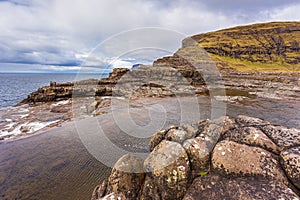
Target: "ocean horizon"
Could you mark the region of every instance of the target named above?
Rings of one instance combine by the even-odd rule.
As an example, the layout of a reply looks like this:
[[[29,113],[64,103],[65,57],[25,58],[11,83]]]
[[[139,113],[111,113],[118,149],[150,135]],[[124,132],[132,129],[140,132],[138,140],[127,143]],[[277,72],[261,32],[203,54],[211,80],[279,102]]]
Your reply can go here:
[[[31,93],[35,91],[39,88],[43,86],[49,85],[51,81],[54,82],[71,82],[76,80],[80,80],[93,78],[98,79],[102,78],[108,75],[108,73],[102,74],[90,73],[80,74],[80,76],[76,73],[38,73],[16,72],[0,72],[0,93],[2,94],[0,97],[0,108],[4,108],[12,106],[16,104],[24,99]]]

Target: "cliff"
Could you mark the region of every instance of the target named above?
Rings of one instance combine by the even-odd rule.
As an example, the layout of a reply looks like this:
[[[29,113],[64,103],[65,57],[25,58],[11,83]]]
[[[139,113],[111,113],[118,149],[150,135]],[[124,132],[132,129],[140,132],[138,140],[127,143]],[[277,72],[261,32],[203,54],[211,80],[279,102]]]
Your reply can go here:
[[[243,26],[207,33],[192,36],[183,40],[181,48],[171,56],[160,58],[155,61],[152,66],[141,66],[131,71],[127,69],[114,69],[108,78],[104,78],[100,80],[89,80],[62,84],[52,83],[48,86],[43,87],[29,95],[27,99],[24,100],[20,103],[45,102],[54,101],[76,97],[99,96],[112,96],[110,95],[133,97],[158,97],[182,95],[197,94],[195,95],[210,94],[207,85],[210,85],[210,89],[215,89],[224,85],[226,89],[236,89],[265,97],[284,98],[288,98],[296,95],[289,95],[295,91],[300,91],[300,57],[299,53],[300,49],[299,43],[300,39],[300,22],[276,22],[272,23],[268,23]],[[275,89],[279,91],[275,94],[267,92]],[[213,84],[215,88],[211,88]],[[219,71],[221,76],[218,75]]]
[[[255,67],[261,71],[274,71],[278,70],[287,71],[292,71],[294,70],[299,71],[300,55],[299,56],[300,48],[300,22],[275,22],[271,23],[266,23],[243,26],[236,27],[209,33],[200,34],[192,36],[191,38],[196,41],[217,60],[223,61],[237,69],[244,70],[250,70]]]

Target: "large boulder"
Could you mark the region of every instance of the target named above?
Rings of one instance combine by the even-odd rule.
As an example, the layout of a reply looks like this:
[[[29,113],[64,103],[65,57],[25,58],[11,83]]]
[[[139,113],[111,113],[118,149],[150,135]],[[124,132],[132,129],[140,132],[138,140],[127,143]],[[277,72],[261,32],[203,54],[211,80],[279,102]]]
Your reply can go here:
[[[207,145],[207,141],[204,138],[198,137],[195,138],[186,140],[183,145],[183,146],[188,154],[191,166],[192,173],[193,177],[200,176],[209,172],[210,170],[210,152],[211,152]]]
[[[143,161],[142,159],[132,155],[128,154],[120,158],[115,165],[108,179],[107,187],[106,190],[106,194],[113,193],[113,192],[118,193],[122,193],[129,199],[136,199],[138,193],[141,188],[141,186],[144,181],[143,165]]]
[[[280,148],[287,149],[295,146],[300,145],[300,130],[295,128],[289,129],[285,127],[281,126],[267,125],[269,126],[265,126],[261,127],[262,131],[276,143]]]
[[[256,199],[289,199],[298,200],[299,198],[293,191],[284,184],[278,181],[271,181],[263,179],[258,179],[254,177],[225,177],[218,175],[208,175],[204,177],[200,177],[195,179],[185,195],[184,200],[214,199],[228,199],[232,200],[249,199],[249,200]]]
[[[288,181],[284,174],[283,170],[273,154],[263,149],[255,147],[252,147],[231,141],[220,141],[216,146],[212,154],[212,164],[213,168],[223,174],[228,175],[251,176],[255,176],[276,180],[285,184],[288,184]]]
[[[144,163],[144,168],[147,173],[145,182],[142,191],[141,195],[141,199],[151,199],[157,196],[163,199],[182,199],[187,189],[190,171],[190,165],[188,156],[183,147],[179,143],[165,140],[164,140],[158,145],[154,149],[146,159]]]
[[[286,173],[288,177],[297,188],[300,189],[300,147],[298,146],[299,147],[292,148],[288,150],[281,152],[280,157],[281,162]]]
[[[250,146],[254,146],[262,148],[272,152],[276,154],[279,154],[281,149],[267,136],[258,128],[254,127],[238,127],[227,132],[223,135],[223,139],[234,141],[238,143],[245,144]]]

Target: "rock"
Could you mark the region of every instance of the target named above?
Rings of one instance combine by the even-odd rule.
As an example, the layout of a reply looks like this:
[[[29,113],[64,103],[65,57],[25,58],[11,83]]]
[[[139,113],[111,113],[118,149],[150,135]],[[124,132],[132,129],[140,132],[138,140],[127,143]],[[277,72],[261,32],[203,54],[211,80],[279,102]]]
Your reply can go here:
[[[184,195],[186,191],[190,172],[190,165],[187,153],[185,151],[181,145],[175,142],[164,140],[158,145],[154,149],[146,159],[144,163],[144,168],[147,173],[146,180],[141,193],[141,199],[152,199],[152,197],[160,197],[160,199],[181,199]]]
[[[259,129],[254,127],[244,127],[242,128],[237,128],[230,131],[224,134],[223,139],[224,139],[236,142],[242,144],[246,144],[250,146],[254,146],[259,147],[272,152],[276,154],[279,154],[281,149],[271,140]]]
[[[247,116],[241,115],[240,115],[234,120],[241,126],[260,126],[269,125],[270,123],[261,119]]]
[[[187,139],[189,135],[188,136],[188,132],[187,132],[181,128],[177,128],[179,129],[171,129],[167,132],[166,137],[167,140],[177,142],[181,144],[182,143]]]
[[[146,200],[151,199],[236,199],[299,199],[299,168],[300,150],[299,146],[284,150],[269,138],[262,130],[276,129],[280,128],[285,130],[285,137],[294,133],[295,129],[285,129],[271,124],[261,119],[239,115],[235,120],[226,117],[210,120],[202,120],[191,125],[171,126],[166,130],[161,130],[154,134],[150,141],[151,152],[144,162],[139,159],[129,155],[122,157],[116,164],[108,180],[107,187],[105,181],[95,189],[92,200],[100,199],[104,196],[116,198],[115,194],[124,196],[117,196],[121,198]],[[142,172],[140,174],[131,172]]]
[[[107,184],[107,180],[103,181],[103,183],[97,186],[96,187],[93,192],[91,200],[97,200],[103,197],[104,197],[104,196],[106,192]]]
[[[70,111],[70,107],[69,107],[65,105],[57,105],[59,106],[55,106],[51,108],[50,112],[59,113],[66,113]]]
[[[281,148],[286,149],[299,145],[300,145],[300,130],[295,128],[289,129],[285,127],[281,126],[267,125],[269,126],[265,126],[261,127],[261,129],[267,136],[273,140],[275,144]]]
[[[163,139],[165,139],[165,136],[167,132],[165,131],[167,130],[162,130],[160,131],[159,131],[156,133],[151,137],[149,147],[150,145],[150,151],[154,151],[153,150]]]
[[[285,184],[288,184],[288,181],[283,172],[278,162],[274,156],[269,152],[263,149],[249,146],[230,141],[222,141],[215,146],[212,155],[212,164],[213,168],[221,173],[228,175],[251,176],[257,176],[272,180],[276,180]]]
[[[127,200],[127,199],[124,194],[120,193],[116,193],[114,192],[112,193],[111,193],[105,196],[104,197],[99,199],[100,200]]]
[[[136,199],[139,191],[141,187],[144,180],[143,165],[143,161],[142,159],[129,154],[127,154],[120,158],[115,165],[108,179],[108,182],[106,190],[106,194],[113,193],[113,192],[118,193],[122,193],[129,199]]]
[[[204,138],[197,137],[195,138],[186,140],[183,144],[184,149],[185,149],[188,154],[190,162],[193,177],[200,176],[200,175],[208,173],[210,170],[210,151],[207,147],[207,143]]]
[[[262,179],[258,179],[253,177],[223,177],[219,175],[206,175],[208,176],[200,177],[195,179],[185,195],[184,200],[212,199],[228,199],[232,200],[249,199],[291,199],[298,200],[299,198],[293,191],[281,182],[271,181]]]
[[[300,189],[300,147],[298,146],[299,147],[292,148],[288,150],[281,152],[280,156],[280,160],[285,171],[288,177],[295,186],[299,189]]]

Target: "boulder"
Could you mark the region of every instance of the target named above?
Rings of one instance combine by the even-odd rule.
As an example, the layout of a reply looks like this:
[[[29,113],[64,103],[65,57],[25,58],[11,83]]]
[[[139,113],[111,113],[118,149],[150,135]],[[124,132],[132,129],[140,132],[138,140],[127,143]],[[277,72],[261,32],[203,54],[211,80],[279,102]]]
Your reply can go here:
[[[198,137],[195,138],[186,140],[183,144],[184,149],[185,149],[188,154],[190,162],[193,177],[200,176],[209,172],[210,170],[210,151],[207,146],[207,143],[204,138]]]
[[[261,177],[272,180],[276,180],[285,184],[288,184],[288,180],[287,180],[281,167],[275,156],[271,153],[263,149],[255,147],[252,147],[231,141],[220,141],[215,147],[212,154],[212,164],[213,168],[223,174],[228,175],[250,176],[254,176]]]
[[[208,176],[200,177],[195,179],[185,195],[184,200],[214,199],[228,199],[232,200],[249,199],[249,200],[256,199],[291,199],[298,200],[299,198],[293,191],[284,184],[278,181],[271,181],[262,179],[258,179],[253,177],[225,177],[218,175],[206,175]]]
[[[300,189],[300,147],[298,146],[299,147],[292,148],[288,150],[281,152],[280,156],[280,160],[285,171],[288,177],[295,186],[299,189]]]
[[[178,129],[171,129],[167,132],[166,137],[167,140],[177,142],[181,144],[182,143],[187,139],[189,138],[188,131],[187,133],[184,129],[180,128],[176,128]]]
[[[265,121],[261,119],[247,116],[243,115],[239,115],[235,120],[240,126],[261,126],[268,125],[271,124],[267,121]]]
[[[293,128],[291,129],[281,126],[268,125],[266,126],[261,127],[262,131],[270,138],[274,141],[275,144],[281,148],[286,149],[299,145],[300,145],[300,130],[298,129]]]
[[[182,199],[186,191],[189,178],[190,170],[190,165],[188,156],[183,147],[179,143],[165,140],[164,140],[158,145],[154,149],[146,159],[144,163],[144,168],[147,173],[146,178],[141,194],[141,199],[153,199],[151,198],[157,196],[163,199]]]
[[[132,155],[128,154],[120,158],[117,162],[113,168],[108,180],[106,191],[106,194],[113,193],[122,193],[129,199],[136,199],[138,193],[141,188],[142,184],[144,181],[143,165],[143,161],[142,159]]]
[[[167,132],[165,131],[167,130],[161,130],[157,132],[151,137],[149,147],[150,145],[150,151],[154,151],[152,150],[164,139]]]
[[[224,139],[236,142],[242,144],[246,144],[250,146],[254,146],[259,147],[272,152],[276,154],[279,154],[281,149],[268,137],[259,129],[255,127],[243,127],[241,128],[236,128],[227,132],[223,135],[223,139]]]

